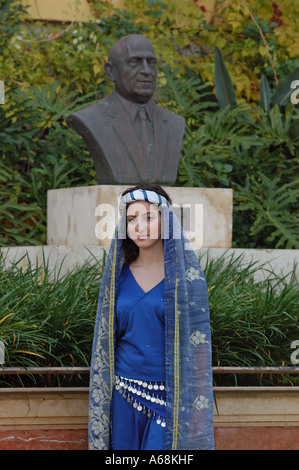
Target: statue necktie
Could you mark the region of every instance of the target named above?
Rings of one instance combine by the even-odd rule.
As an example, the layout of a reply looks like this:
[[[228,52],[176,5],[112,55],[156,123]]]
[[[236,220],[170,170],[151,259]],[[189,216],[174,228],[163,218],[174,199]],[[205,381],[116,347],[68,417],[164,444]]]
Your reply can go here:
[[[140,125],[141,131],[141,144],[143,153],[147,163],[148,163],[149,157],[148,152],[149,154],[149,149],[148,147],[149,145],[147,133],[147,126],[146,121],[147,119],[145,109],[142,107],[140,107],[139,110]]]

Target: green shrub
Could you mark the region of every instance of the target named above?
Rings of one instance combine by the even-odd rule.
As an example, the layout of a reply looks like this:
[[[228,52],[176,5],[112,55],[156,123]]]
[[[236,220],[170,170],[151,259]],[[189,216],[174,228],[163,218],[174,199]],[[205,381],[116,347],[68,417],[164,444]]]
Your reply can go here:
[[[49,260],[44,259],[42,265],[33,266],[28,257],[28,267],[25,271],[22,267],[23,258],[15,262],[8,268],[4,266],[6,260],[2,255],[1,260],[0,293],[0,338],[5,346],[5,367],[18,367],[39,366],[43,367],[58,366],[89,366],[91,346],[98,294],[101,278],[103,260],[95,262],[94,258],[87,260],[83,267],[76,266],[73,270],[61,275],[62,264],[55,269],[49,269]]]
[[[187,65],[208,84],[214,86],[214,70],[213,59],[215,47],[223,52],[239,102],[249,102],[259,100],[259,92],[262,73],[269,80],[271,87],[299,65],[298,56],[298,14],[295,0],[280,1],[279,8],[267,0],[249,0],[245,3],[216,1],[215,14],[209,24],[206,20],[203,11],[206,7],[198,7],[193,0],[174,0],[170,1],[150,0],[125,0],[125,10],[114,8],[112,2],[91,0],[98,20],[85,23],[75,23],[64,24],[52,22],[45,23],[31,20],[24,12],[17,0],[1,1],[6,5],[0,26],[0,47],[3,51],[0,61],[1,74],[8,88],[17,84],[27,89],[34,84],[43,87],[46,83],[58,80],[65,86],[70,85],[81,93],[95,92],[100,85],[110,86],[105,80],[103,66],[107,58],[107,53],[112,44],[120,37],[130,33],[143,33],[154,43],[160,67],[169,64],[173,70],[179,68],[182,72]]]
[[[292,366],[290,359],[291,353],[290,344],[297,338],[299,316],[298,293],[299,284],[296,274],[296,267],[284,276],[275,273],[268,266],[253,262],[245,262],[244,256],[224,255],[216,259],[209,258],[204,270],[208,285],[211,317],[213,352],[213,362],[215,366],[245,367]]]
[[[73,92],[69,92],[67,88],[62,89],[56,81],[50,88],[48,84],[40,91],[36,86],[30,90],[30,94],[26,95],[18,90],[10,90],[7,95],[7,102],[5,106],[0,107],[0,152],[2,157],[0,161],[0,242],[1,246],[24,245],[35,245],[46,244],[47,234],[47,190],[72,186],[76,184],[85,185],[96,183],[94,166],[92,160],[81,137],[67,128],[64,122],[65,116],[72,110],[79,109],[82,105],[82,98],[73,99]],[[94,97],[93,93],[84,98],[83,102]]]
[[[28,270],[21,267],[24,260],[16,260],[11,267],[5,267],[5,260],[2,256],[0,270],[0,340],[5,344],[5,367],[43,367],[58,366],[71,367],[89,366],[90,362],[95,318],[102,271],[105,261],[105,257],[100,261],[91,256],[82,267],[77,266],[62,276],[63,264],[50,270],[48,260],[44,259],[43,264],[37,267],[29,263]],[[244,367],[292,366],[291,359],[291,342],[298,339],[299,286],[294,267],[288,275],[280,276],[261,264],[245,261],[244,257],[225,254],[219,258],[208,257],[203,266],[208,286],[212,336],[213,366]],[[260,272],[263,266],[265,275],[263,279]],[[31,376],[30,381],[38,379]],[[53,377],[53,385],[57,379]]]
[[[0,215],[1,245],[46,243],[46,191],[54,188],[97,184],[92,160],[81,137],[65,125],[65,118],[68,113],[99,99],[108,93],[112,86],[104,77],[104,65],[109,47],[123,35],[134,32],[145,34],[154,43],[159,63],[159,77],[156,98],[157,103],[186,117],[186,128],[176,186],[229,187],[234,189],[233,242],[234,247],[299,248],[296,226],[299,217],[298,198],[299,151],[298,142],[298,107],[290,105],[287,89],[298,70],[298,60],[295,55],[297,14],[286,1],[275,7],[270,2],[251,0],[239,6],[233,2],[217,2],[217,13],[208,25],[202,11],[190,0],[169,2],[138,0],[127,0],[125,10],[114,9],[109,2],[92,2],[99,18],[94,22],[63,25],[53,23],[45,25],[30,20],[14,0],[10,0],[6,5],[0,25],[0,47],[3,51],[0,61],[1,78],[5,81],[7,103],[0,107],[0,157],[2,171],[0,197],[3,210]]]
[[[235,247],[292,248],[299,248],[298,222],[299,216],[298,182],[299,168],[299,136],[296,132],[299,114],[297,109],[288,102],[283,103],[278,98],[269,105],[269,110],[265,110],[262,105],[235,104],[232,88],[230,92],[232,99],[225,107],[218,95],[229,95],[226,82],[217,88],[217,96],[213,95],[212,90],[189,70],[182,76],[178,76],[166,68],[163,79],[165,83],[160,92],[161,101],[173,110],[186,116],[186,130],[176,185],[181,186],[216,187],[230,187],[234,189],[233,226],[233,239]],[[283,87],[278,87],[279,94],[273,93],[272,98],[287,94],[291,77],[284,79]]]

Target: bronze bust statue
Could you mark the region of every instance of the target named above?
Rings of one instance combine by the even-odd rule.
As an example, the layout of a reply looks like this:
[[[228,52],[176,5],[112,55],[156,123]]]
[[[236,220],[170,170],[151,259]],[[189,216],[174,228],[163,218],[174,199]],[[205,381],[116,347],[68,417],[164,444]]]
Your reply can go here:
[[[176,181],[180,153],[185,127],[185,119],[157,105],[152,98],[155,90],[156,80],[156,56],[151,42],[143,36],[134,34],[122,38],[113,45],[109,53],[108,61],[105,65],[105,73],[115,86],[114,90],[106,98],[67,117],[67,124],[76,130],[85,140],[95,165],[98,184],[136,184],[142,181],[170,185]]]

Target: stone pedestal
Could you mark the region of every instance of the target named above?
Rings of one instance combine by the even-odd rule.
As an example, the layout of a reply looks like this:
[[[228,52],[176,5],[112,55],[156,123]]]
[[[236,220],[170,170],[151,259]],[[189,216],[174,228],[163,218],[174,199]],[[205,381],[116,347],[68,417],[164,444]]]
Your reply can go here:
[[[48,222],[47,245],[96,246],[109,246],[119,218],[119,196],[128,187],[116,185],[100,185],[94,186],[61,189],[48,191]],[[175,212],[180,219],[192,245],[193,249],[206,248],[230,248],[232,243],[232,218],[233,194],[231,189],[190,188],[178,187],[163,187],[172,199],[172,206]]]

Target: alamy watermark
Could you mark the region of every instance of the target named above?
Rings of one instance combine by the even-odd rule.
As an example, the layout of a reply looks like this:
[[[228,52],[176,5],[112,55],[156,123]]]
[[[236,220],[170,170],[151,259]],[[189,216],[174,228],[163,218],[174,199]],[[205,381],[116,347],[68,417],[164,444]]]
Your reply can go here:
[[[299,364],[299,340],[294,340],[291,344],[291,349],[295,349],[295,351],[293,351],[290,357],[291,362],[294,366],[295,365]]]
[[[294,80],[290,85],[292,89],[296,89],[291,93],[291,103],[295,105],[297,105],[299,102],[299,80]]]
[[[0,339],[0,365],[4,364],[5,362],[5,348],[4,344]]]
[[[190,243],[195,243],[197,248],[203,247],[203,204],[173,204],[170,208],[182,226],[187,236]],[[100,204],[96,207],[95,214],[99,219],[95,226],[95,234],[98,240],[111,240],[114,236],[115,228],[118,224],[120,219],[120,202],[118,202],[118,207],[105,203]],[[163,236],[164,240],[168,238],[168,220],[164,220],[165,224]],[[181,238],[181,232],[176,227],[173,237],[176,238]],[[119,233],[118,237],[122,239],[126,238],[126,231]],[[161,211],[160,206],[157,210]]]
[[[0,80],[0,105],[3,104],[5,104],[5,89],[3,81]]]

